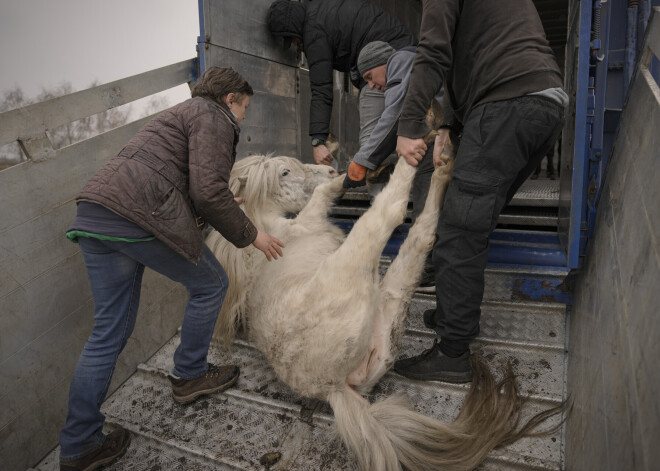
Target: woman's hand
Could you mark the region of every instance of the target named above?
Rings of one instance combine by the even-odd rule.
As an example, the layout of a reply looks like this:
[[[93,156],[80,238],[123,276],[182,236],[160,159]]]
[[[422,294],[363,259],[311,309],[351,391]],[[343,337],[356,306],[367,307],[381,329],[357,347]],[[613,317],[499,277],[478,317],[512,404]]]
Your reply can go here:
[[[265,232],[258,230],[257,238],[251,244],[264,253],[268,261],[278,258],[278,255],[283,256],[282,248],[286,245],[276,238]]]
[[[413,139],[403,136],[398,136],[397,141],[396,151],[399,156],[404,158],[409,165],[413,166],[417,166],[427,151],[427,147],[422,138]]]

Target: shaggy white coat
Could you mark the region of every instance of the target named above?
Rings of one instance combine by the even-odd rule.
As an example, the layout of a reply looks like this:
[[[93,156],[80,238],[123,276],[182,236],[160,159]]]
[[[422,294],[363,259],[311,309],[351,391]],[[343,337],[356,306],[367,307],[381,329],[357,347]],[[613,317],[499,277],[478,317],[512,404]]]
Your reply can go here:
[[[328,401],[334,410],[338,432],[364,471],[422,470],[465,470],[474,468],[494,446],[514,441],[519,407],[514,380],[495,385],[489,372],[476,365],[474,385],[457,420],[448,425],[411,411],[404,399],[396,397],[370,404],[363,397],[390,368],[395,359],[404,330],[404,320],[426,258],[434,240],[434,232],[453,162],[435,170],[426,205],[381,281],[378,272],[380,256],[393,230],[404,220],[415,169],[401,158],[384,190],[376,197],[368,211],[357,220],[348,237],[326,217],[333,202],[343,194],[342,177],[328,166],[305,165],[289,157],[252,156],[236,163],[229,185],[236,197],[244,197],[243,209],[256,225],[285,243],[284,257],[270,263],[253,246],[239,251],[214,231],[206,241],[227,271],[231,285],[221,312],[216,335],[230,343],[239,324],[248,325],[250,337],[268,360],[279,378],[299,394]],[[288,213],[299,213],[294,219]]]

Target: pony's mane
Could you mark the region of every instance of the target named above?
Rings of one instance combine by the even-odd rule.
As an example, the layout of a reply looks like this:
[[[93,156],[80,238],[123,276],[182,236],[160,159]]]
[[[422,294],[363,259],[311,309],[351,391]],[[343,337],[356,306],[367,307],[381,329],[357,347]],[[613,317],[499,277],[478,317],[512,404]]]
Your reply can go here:
[[[280,181],[280,172],[282,168],[296,169],[304,173],[304,164],[293,158],[267,154],[246,157],[239,160],[233,166],[229,182],[229,187],[235,197],[243,197],[241,208],[254,224],[261,230],[267,230],[264,224],[265,216],[283,212],[275,202],[281,190]],[[249,246],[238,251],[216,231],[212,231],[205,241],[211,250],[221,261],[230,280],[230,284],[216,326],[216,338],[220,338],[225,346],[230,346],[240,326],[246,327],[246,314],[243,309],[246,304],[245,300],[246,290],[241,288],[250,284],[250,277],[254,270],[251,268],[252,258],[256,249]]]
[[[229,187],[233,194],[244,199],[243,209],[248,216],[259,228],[263,210],[268,207],[270,211],[278,211],[278,206],[269,204],[280,191],[280,171],[283,166],[292,167],[298,167],[300,171],[304,172],[304,165],[294,158],[275,156],[271,154],[250,156],[237,161],[233,167],[229,182]]]

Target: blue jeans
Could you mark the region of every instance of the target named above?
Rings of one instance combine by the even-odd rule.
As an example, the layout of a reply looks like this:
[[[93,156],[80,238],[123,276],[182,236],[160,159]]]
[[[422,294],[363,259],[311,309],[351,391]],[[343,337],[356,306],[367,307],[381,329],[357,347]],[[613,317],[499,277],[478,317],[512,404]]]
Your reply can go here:
[[[207,369],[207,355],[216,321],[228,287],[227,274],[206,245],[201,262],[197,266],[156,239],[145,242],[120,242],[81,237],[79,241],[90,282],[95,307],[94,314],[95,323],[77,364],[69,390],[69,409],[66,423],[60,434],[60,461],[75,460],[99,448],[106,438],[102,431],[105,416],[99,411],[108,390],[117,360],[134,328],[139,304],[142,277],[145,266],[186,286],[190,296],[186,309],[181,330],[181,342],[174,354],[174,374],[187,380],[203,375]]]

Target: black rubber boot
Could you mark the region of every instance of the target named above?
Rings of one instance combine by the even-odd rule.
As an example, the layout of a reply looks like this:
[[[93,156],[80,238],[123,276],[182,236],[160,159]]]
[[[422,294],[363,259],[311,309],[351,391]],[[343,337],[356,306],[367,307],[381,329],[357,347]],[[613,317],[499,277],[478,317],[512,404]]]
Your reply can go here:
[[[432,380],[453,383],[464,383],[472,381],[472,369],[470,361],[470,352],[468,351],[456,358],[446,356],[440,349],[437,338],[431,348],[414,357],[399,360],[394,363],[394,371],[403,376],[411,379],[420,380]]]

